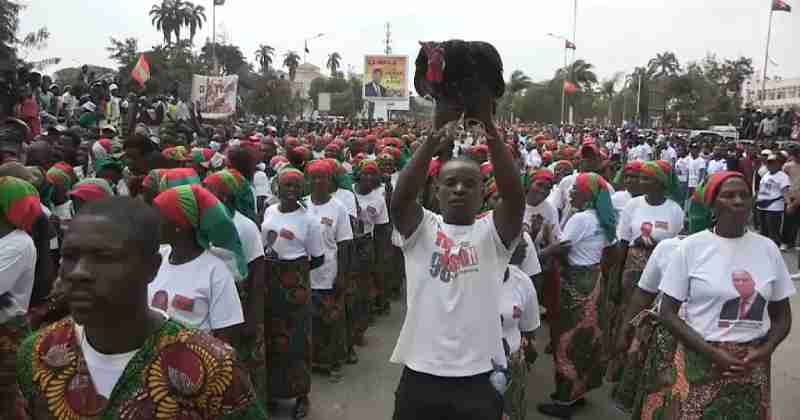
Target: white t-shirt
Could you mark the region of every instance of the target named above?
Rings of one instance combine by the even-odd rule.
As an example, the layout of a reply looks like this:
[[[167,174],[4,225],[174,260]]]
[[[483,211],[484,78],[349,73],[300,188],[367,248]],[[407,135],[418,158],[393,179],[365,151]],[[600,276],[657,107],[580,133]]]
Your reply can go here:
[[[244,321],[242,306],[232,273],[221,259],[208,251],[204,251],[200,256],[189,262],[177,265],[170,263],[169,259],[172,249],[169,245],[161,247],[162,263],[156,277],[148,286],[148,300],[152,308],[165,312],[173,319],[191,327],[206,331],[217,330],[243,323]]]
[[[542,271],[535,245],[534,244],[528,232],[523,231],[523,239],[526,243],[526,255],[519,265],[519,269],[529,277],[538,274]]]
[[[305,201],[309,217],[317,223],[325,256],[323,265],[310,271],[311,288],[317,290],[328,290],[333,289],[338,270],[337,252],[338,248],[338,243],[354,239],[349,217],[345,208],[332,196],[326,204],[318,205],[313,203],[310,197],[306,197]]]
[[[506,361],[502,347],[502,328],[498,319],[502,280],[518,238],[507,249],[495,228],[493,211],[468,226],[445,224],[441,216],[423,209],[423,217],[415,231],[402,241],[407,277],[408,311],[390,362],[406,365],[416,371],[444,377],[461,377],[477,375],[492,370],[492,361],[505,367]]]
[[[366,195],[359,194],[358,191],[354,193],[358,201],[360,212],[359,216],[360,220],[364,222],[364,233],[373,233],[375,225],[380,225],[389,223],[389,216],[385,198],[385,190],[381,185]]]
[[[601,260],[603,249],[610,245],[600,225],[595,209],[587,209],[573,215],[567,222],[562,233],[562,241],[571,241],[571,246],[568,256],[568,261],[570,265],[577,266],[587,266],[598,264]]]
[[[536,242],[541,245],[544,241],[543,234],[545,224],[549,226],[551,234],[551,238],[547,238],[550,244],[558,242],[561,235],[558,212],[552,204],[544,199],[538,206],[533,206],[526,204],[523,221],[523,230],[530,233],[530,224],[533,217],[542,217],[542,228],[537,235]]]
[[[525,158],[525,163],[528,168],[536,168],[540,167],[542,163],[542,159],[539,153],[536,149],[532,149],[526,153]]]
[[[665,271],[673,253],[682,241],[680,237],[669,238],[658,243],[651,254],[649,258],[638,283],[638,287],[643,290],[650,293],[658,293],[661,282]]]
[[[645,196],[640,196],[630,200],[621,213],[617,228],[617,238],[631,243],[639,237],[649,235],[655,242],[677,236],[683,228],[684,220],[684,213],[680,206],[670,199],[657,206],[653,206],[647,203]]]
[[[707,168],[707,174],[712,175],[718,172],[725,171],[727,170],[727,163],[725,159],[720,159],[716,160],[709,160]]]
[[[530,332],[535,330],[541,325],[537,293],[530,278],[516,266],[508,265],[509,274],[507,279],[502,285],[500,309],[503,337],[508,344],[511,353],[518,351],[521,345],[521,332]]]
[[[685,157],[678,159],[675,164],[675,174],[677,178],[680,182],[688,182],[689,176],[689,167],[691,163],[691,156],[685,156]]]
[[[242,247],[243,252],[245,259],[248,264],[260,257],[264,257],[264,249],[261,234],[255,222],[240,213],[236,211],[232,219],[238,233]]]
[[[684,303],[687,324],[700,334],[706,341],[745,343],[764,336],[768,333],[771,323],[767,310],[768,302],[779,301],[794,295],[796,291],[782,256],[774,242],[767,238],[749,231],[739,238],[723,238],[707,230],[684,239],[673,254],[660,285],[660,291]],[[734,285],[734,278],[740,286],[744,293],[739,293]],[[750,295],[744,300],[741,295]],[[746,289],[754,289],[752,294]]]
[[[334,193],[334,197],[339,203],[343,205],[347,212],[350,217],[356,218],[358,217],[358,213],[355,196],[353,192],[345,189],[339,189]]]
[[[256,197],[265,197],[269,198],[272,194],[270,182],[269,178],[264,171],[259,170],[254,172],[253,185]]]
[[[705,176],[706,166],[706,161],[701,157],[693,158],[689,156],[690,161],[689,165],[688,184],[689,188],[695,188],[701,183]]]
[[[94,349],[89,342],[88,338],[84,337],[84,328],[76,323],[74,326],[75,333],[80,343],[82,353],[91,377],[93,383],[98,394],[106,398],[110,397],[114,387],[124,372],[127,365],[137,353],[139,349],[124,353],[114,354],[103,354]]]
[[[791,185],[791,181],[786,173],[782,171],[779,171],[773,174],[768,172],[761,178],[759,188],[757,199],[759,201],[777,199],[765,208],[757,207],[762,210],[773,211],[783,211],[785,203],[784,204],[783,194],[788,190]]]
[[[279,209],[279,203],[269,207],[265,213],[261,231],[263,241],[265,249],[265,255],[284,260],[293,260],[304,256],[317,257],[324,255],[320,235],[315,223],[308,214],[307,210],[300,208],[290,213],[282,213]]]
[[[572,215],[573,211],[570,197],[579,173],[576,172],[563,178],[558,186],[559,196],[557,197],[558,203],[555,207],[562,210],[560,222],[563,227],[566,222]],[[613,196],[615,190],[609,183],[609,193]]]
[[[627,190],[622,191],[618,191],[612,194],[611,197],[612,205],[616,213],[618,218],[625,207],[628,203],[633,197]]]
[[[11,306],[0,310],[0,324],[14,317],[27,314],[35,277],[35,269],[37,254],[35,245],[31,237],[22,230],[15,230],[0,239],[0,295],[9,293],[11,298]]]

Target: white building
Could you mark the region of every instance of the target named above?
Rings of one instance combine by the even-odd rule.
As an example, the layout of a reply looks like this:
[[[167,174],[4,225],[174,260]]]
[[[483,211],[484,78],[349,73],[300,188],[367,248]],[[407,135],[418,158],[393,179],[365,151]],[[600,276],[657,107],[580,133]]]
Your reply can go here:
[[[293,93],[299,93],[301,97],[308,98],[311,82],[315,79],[323,76],[319,67],[309,63],[304,63],[297,66],[293,89]]]
[[[766,100],[762,96],[762,86],[761,72],[756,71],[752,79],[745,82],[743,86],[743,106],[749,106],[766,110],[774,111],[778,109],[800,109],[800,78],[784,79],[776,78],[767,80],[764,91],[766,94]]]

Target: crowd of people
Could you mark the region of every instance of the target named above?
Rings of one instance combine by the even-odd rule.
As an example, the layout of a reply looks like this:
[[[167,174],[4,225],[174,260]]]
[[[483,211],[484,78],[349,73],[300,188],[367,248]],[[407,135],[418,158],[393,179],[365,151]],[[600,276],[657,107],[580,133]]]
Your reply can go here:
[[[405,298],[406,316],[391,361],[405,366],[395,396],[394,419],[526,419],[527,376],[542,350],[553,358],[555,390],[536,410],[547,416],[567,419],[587,405],[586,395],[608,382],[621,419],[707,418],[770,418],[770,356],[791,331],[790,297],[796,292],[780,251],[794,249],[800,224],[800,147],[763,142],[697,143],[664,130],[647,138],[634,129],[561,128],[528,124],[470,128],[440,119],[372,124],[291,122],[273,125],[258,119],[205,122],[192,106],[174,98],[127,98],[123,107],[114,84],[91,82],[91,93],[70,106],[65,88],[29,80],[15,108],[0,124],[0,411],[20,419],[141,418],[266,419],[278,400],[294,399],[293,418],[306,418],[312,408],[312,371],[335,383],[346,374],[345,366],[359,363],[358,347],[369,346],[366,330]],[[535,335],[544,321],[550,336]]]

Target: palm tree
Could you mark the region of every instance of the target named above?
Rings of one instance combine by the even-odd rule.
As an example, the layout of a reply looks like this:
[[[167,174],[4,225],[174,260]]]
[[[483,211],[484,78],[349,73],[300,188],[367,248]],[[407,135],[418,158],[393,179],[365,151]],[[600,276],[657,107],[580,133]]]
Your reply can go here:
[[[681,67],[677,58],[673,52],[666,51],[666,52],[657,54],[653,59],[649,60],[648,64],[648,68],[655,77],[660,78],[666,76],[670,77],[675,76],[681,71]]]
[[[585,91],[591,91],[593,85],[598,83],[597,77],[593,70],[594,66],[582,59],[577,59],[572,65],[570,69],[571,79],[577,86],[581,86]]]
[[[179,26],[180,23],[177,18],[175,7],[175,0],[163,0],[161,4],[153,5],[149,13],[152,19],[151,24],[155,26],[157,30],[163,33],[165,43],[171,46],[171,36],[176,26]]]
[[[330,54],[327,61],[326,66],[331,72],[331,76],[334,77],[341,66],[340,64],[341,58],[340,54],[337,52],[333,52],[335,53]]]
[[[287,67],[289,71],[289,76],[292,83],[295,79],[297,67],[299,66],[300,62],[300,56],[294,51],[288,51],[284,56],[283,66]]]
[[[509,82],[508,81],[507,88],[513,96],[522,91],[532,86],[532,81],[522,70],[516,70],[512,72]]]
[[[0,61],[9,62],[14,54],[14,45],[17,41],[16,34],[19,22],[18,15],[21,7],[16,1],[0,0]]]
[[[619,82],[622,77],[623,73],[621,72],[617,72],[609,79],[603,81],[600,88],[600,93],[607,99],[608,103],[608,119],[610,123],[612,116],[612,111],[613,99],[616,92],[615,90],[616,86]]]
[[[261,44],[256,52],[255,51],[256,60],[261,67],[262,74],[266,76],[268,74],[270,65],[272,64],[274,52],[274,48],[269,45]]]
[[[183,14],[183,24],[189,27],[190,34],[189,39],[190,44],[193,44],[193,40],[198,30],[201,29],[204,23],[207,19],[204,6],[194,4],[190,2],[185,2],[181,10]]]

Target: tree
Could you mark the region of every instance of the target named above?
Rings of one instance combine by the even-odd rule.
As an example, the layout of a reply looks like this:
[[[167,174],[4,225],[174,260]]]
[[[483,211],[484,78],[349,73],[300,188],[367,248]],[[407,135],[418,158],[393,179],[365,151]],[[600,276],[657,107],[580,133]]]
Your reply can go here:
[[[17,39],[16,35],[18,28],[18,15],[22,7],[19,3],[9,0],[0,0],[0,62],[9,62],[15,55]]]
[[[516,70],[512,72],[509,82],[507,84],[507,90],[511,92],[512,96],[528,88],[532,85],[532,81],[522,70]]]
[[[681,67],[677,58],[673,52],[666,51],[666,52],[657,54],[653,59],[649,60],[648,65],[648,69],[656,78],[667,77],[674,77],[681,71]]]
[[[178,27],[182,23],[178,13],[177,5],[175,0],[163,0],[161,5],[153,5],[149,13],[151,17],[151,24],[156,27],[157,30],[163,33],[164,40],[167,45],[171,45],[172,34],[176,27]]]
[[[193,40],[198,30],[201,29],[204,23],[207,19],[205,14],[205,10],[204,6],[194,4],[190,2],[184,2],[181,10],[184,24],[189,27],[190,34],[189,39],[190,44],[193,44]]]
[[[261,44],[258,49],[255,53],[256,60],[259,64],[261,68],[261,73],[265,76],[269,73],[269,69],[272,62],[275,49],[269,45]]]
[[[288,51],[284,56],[283,66],[289,70],[289,76],[291,81],[294,82],[296,74],[296,70],[300,63],[300,56],[294,51]]]
[[[616,86],[622,78],[622,73],[617,71],[611,78],[606,80],[602,82],[600,89],[601,95],[607,100],[608,104],[608,111],[607,118],[610,123],[612,119],[612,112],[613,102],[616,91]]]
[[[328,60],[327,61],[326,66],[331,72],[331,77],[335,77],[341,65],[341,57],[338,52],[334,52],[328,56]]]
[[[105,49],[109,52],[108,58],[117,62],[121,68],[131,66],[131,69],[138,58],[138,40],[135,38],[127,38],[121,41],[120,41],[112,37],[110,39],[111,45]]]
[[[243,54],[238,46],[217,44],[215,46],[218,63],[227,74],[238,74],[240,71],[248,69],[248,65]],[[209,66],[213,65],[214,58],[212,55],[212,43],[206,43],[206,45],[202,48],[200,58],[203,61]]]

